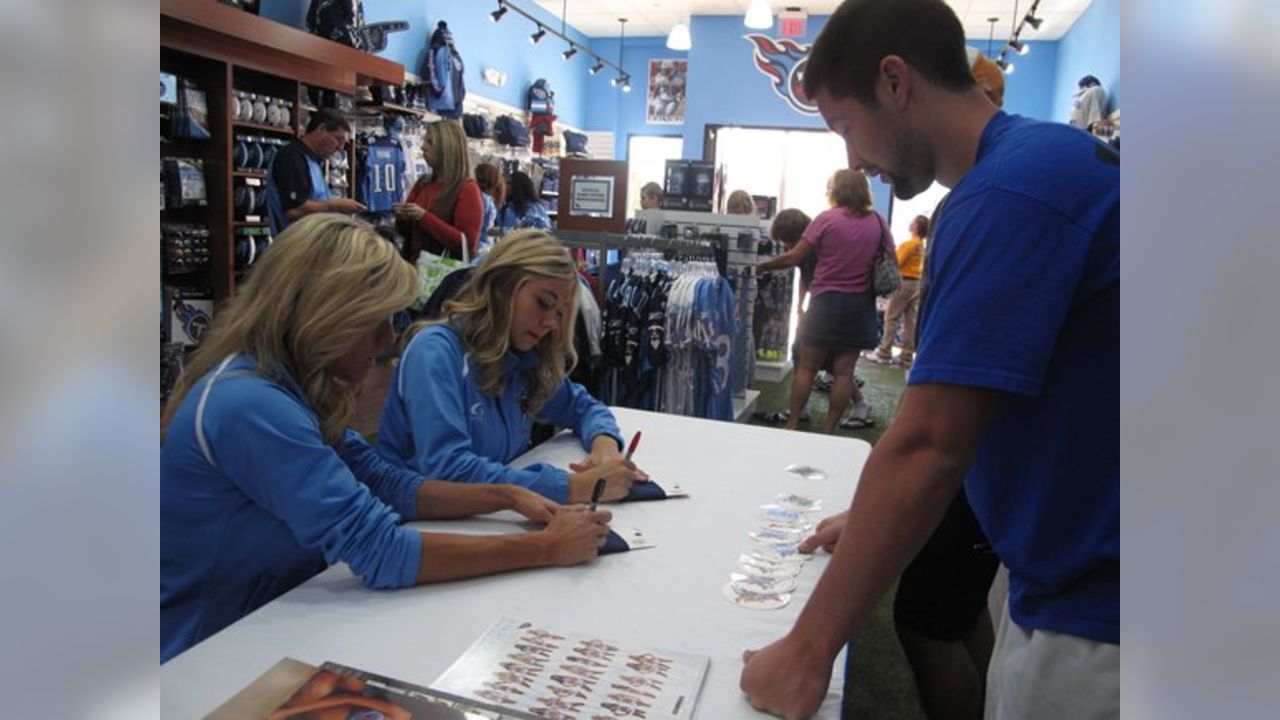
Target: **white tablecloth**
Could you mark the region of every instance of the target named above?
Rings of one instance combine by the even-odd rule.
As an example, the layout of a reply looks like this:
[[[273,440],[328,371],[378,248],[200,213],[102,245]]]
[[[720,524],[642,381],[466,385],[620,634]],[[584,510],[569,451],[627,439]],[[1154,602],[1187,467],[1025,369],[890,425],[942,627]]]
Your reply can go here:
[[[201,718],[286,655],[316,665],[328,660],[420,684],[431,684],[499,615],[521,617],[624,642],[710,655],[711,663],[695,715],[710,720],[756,716],[738,689],[742,651],[770,642],[789,630],[829,558],[820,552],[803,570],[790,605],[774,611],[751,610],[730,605],[720,594],[740,554],[756,546],[745,534],[759,524],[759,507],[790,491],[824,499],[825,506],[815,519],[847,508],[871,446],[863,441],[615,408],[625,438],[638,429],[644,434],[634,460],[660,483],[678,482],[692,495],[688,499],[609,505],[617,528],[640,527],[658,547],[604,557],[579,567],[541,569],[395,591],[369,591],[342,565],[336,565],[161,667],[163,718]],[[473,533],[514,532],[524,528],[518,515],[504,512],[478,519],[416,524],[437,531]],[[585,455],[575,436],[562,435],[528,453],[513,465],[544,459],[564,465]],[[818,716],[838,719],[843,680],[843,654],[836,663],[828,696]],[[827,471],[826,480],[804,480],[783,470],[791,464],[805,464]]]

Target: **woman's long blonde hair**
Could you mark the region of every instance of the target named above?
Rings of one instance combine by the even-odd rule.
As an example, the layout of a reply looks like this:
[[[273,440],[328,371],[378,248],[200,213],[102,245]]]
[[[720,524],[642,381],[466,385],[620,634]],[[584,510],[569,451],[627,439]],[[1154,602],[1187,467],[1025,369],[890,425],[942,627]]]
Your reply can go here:
[[[435,214],[449,222],[453,222],[456,201],[463,185],[472,175],[465,134],[460,123],[453,120],[443,119],[427,124],[426,132],[432,143],[437,163],[432,168],[432,180],[439,180],[442,185],[440,192],[430,210]]]
[[[478,369],[477,386],[486,395],[500,397],[507,379],[503,377],[503,360],[510,349],[510,332],[515,294],[529,281],[543,278],[574,281],[569,307],[559,327],[543,337],[533,349],[538,355],[538,363],[531,372],[529,393],[521,402],[526,415],[534,416],[554,393],[578,361],[572,340],[577,309],[576,271],[572,259],[556,238],[542,230],[522,229],[511,232],[501,239],[464,285],[458,296],[443,305],[444,319],[459,331],[472,363]]]
[[[330,371],[359,338],[414,301],[420,284],[415,269],[400,258],[394,246],[381,237],[367,224],[339,214],[311,214],[288,226],[257,264],[240,291],[218,311],[215,322],[180,376],[162,418],[162,434],[193,385],[227,356],[243,352],[254,356],[260,373],[275,378],[286,372],[301,386],[311,407],[318,416],[325,441],[337,446],[354,413],[356,388],[334,376]]]

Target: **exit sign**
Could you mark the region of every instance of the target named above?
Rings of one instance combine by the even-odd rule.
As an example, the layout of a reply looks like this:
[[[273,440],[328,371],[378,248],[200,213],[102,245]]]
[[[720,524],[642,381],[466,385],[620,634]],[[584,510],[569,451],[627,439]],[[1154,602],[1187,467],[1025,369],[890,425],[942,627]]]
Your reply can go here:
[[[807,12],[799,8],[793,7],[789,7],[779,13],[780,32],[783,37],[789,37],[793,38],[804,37],[807,31]]]

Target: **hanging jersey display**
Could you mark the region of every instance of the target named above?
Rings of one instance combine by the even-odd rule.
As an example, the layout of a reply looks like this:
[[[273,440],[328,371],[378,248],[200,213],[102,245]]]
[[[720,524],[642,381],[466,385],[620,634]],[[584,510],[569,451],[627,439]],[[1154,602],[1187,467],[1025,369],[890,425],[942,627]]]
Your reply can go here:
[[[367,145],[361,167],[361,197],[368,210],[374,212],[387,212],[391,210],[392,205],[402,202],[406,191],[404,184],[406,167],[405,157],[401,143],[387,137],[371,139]]]
[[[601,349],[603,372],[598,395],[607,404],[722,420],[733,420],[733,346],[742,328],[736,320],[734,292],[712,262],[666,263],[659,254],[632,251],[624,261],[624,269],[610,284],[602,311]]]
[[[454,39],[445,21],[440,21],[431,37],[424,62],[422,74],[427,84],[426,104],[428,109],[442,117],[455,119],[461,117],[465,95],[464,72],[465,67],[461,56],[455,46]]]

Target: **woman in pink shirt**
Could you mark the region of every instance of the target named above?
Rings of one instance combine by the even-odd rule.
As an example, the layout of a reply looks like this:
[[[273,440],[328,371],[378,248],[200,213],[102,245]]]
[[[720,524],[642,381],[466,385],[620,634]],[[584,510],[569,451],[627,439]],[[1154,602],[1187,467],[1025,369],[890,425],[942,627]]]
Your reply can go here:
[[[788,429],[795,429],[809,396],[814,376],[830,360],[834,379],[824,431],[832,434],[851,399],[855,402],[853,415],[841,425],[852,429],[872,426],[868,405],[852,379],[859,351],[878,345],[875,297],[871,284],[875,257],[882,243],[891,254],[896,251],[884,219],[874,210],[867,176],[859,170],[841,169],[834,174],[828,184],[828,198],[833,207],[817,216],[805,231],[801,241],[786,253],[757,264],[758,272],[802,265],[812,253],[817,256],[810,293],[810,302],[800,334],[801,354],[791,387]]]

